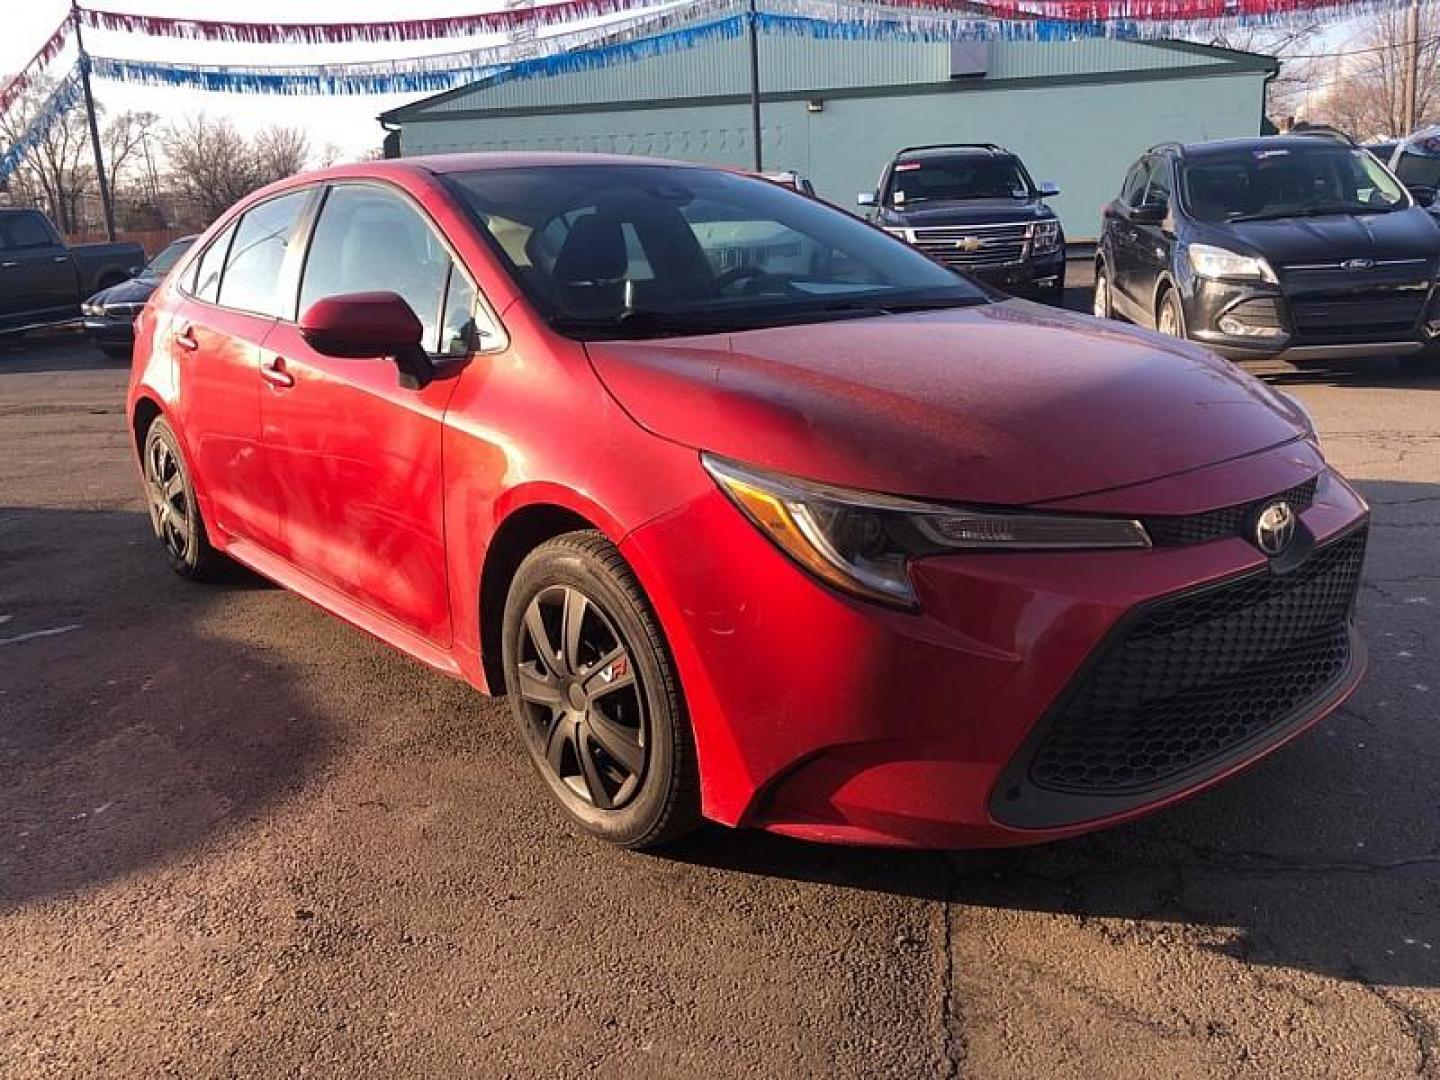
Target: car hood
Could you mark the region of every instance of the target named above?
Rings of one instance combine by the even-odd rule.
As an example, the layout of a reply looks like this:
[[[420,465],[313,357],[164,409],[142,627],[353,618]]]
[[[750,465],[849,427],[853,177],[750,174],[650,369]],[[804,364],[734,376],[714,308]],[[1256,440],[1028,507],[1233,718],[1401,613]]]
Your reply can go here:
[[[1440,239],[1436,224],[1424,210],[1417,207],[1388,213],[1297,218],[1235,223],[1216,230],[1215,242],[1224,245],[1228,233],[1275,264],[1334,263],[1347,259],[1366,258],[1378,260],[1403,259],[1433,259]]]
[[[150,298],[158,284],[158,280],[136,277],[97,292],[86,302],[98,305],[125,303],[142,303]]]
[[[600,379],[636,421],[659,436],[760,467],[847,487],[936,499],[1002,505],[1032,504],[1124,486],[1229,460],[1295,439],[1305,432],[1290,406],[1270,389],[1203,350],[1154,334],[1020,301],[976,307],[664,340],[588,343],[587,348]]]
[[[987,224],[1011,222],[1026,222],[1054,217],[1053,213],[1042,202],[1031,200],[1001,199],[973,199],[931,202],[903,210],[887,209],[884,216],[884,225],[918,227],[925,226]]]

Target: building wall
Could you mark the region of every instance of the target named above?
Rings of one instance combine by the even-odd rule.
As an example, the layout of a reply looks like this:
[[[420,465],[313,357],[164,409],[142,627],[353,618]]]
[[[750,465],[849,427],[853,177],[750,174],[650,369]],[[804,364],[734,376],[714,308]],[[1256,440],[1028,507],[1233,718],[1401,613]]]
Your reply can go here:
[[[844,96],[825,99],[821,112],[808,112],[805,99],[764,103],[762,145],[766,169],[793,168],[811,177],[820,195],[842,206],[854,207],[856,193],[872,189],[889,155],[904,145],[953,141],[1002,143],[1021,155],[1037,181],[1055,180],[1063,191],[1053,204],[1071,238],[1093,237],[1098,231],[1100,207],[1117,192],[1126,167],[1141,152],[1157,142],[1258,135],[1265,89],[1262,73],[1245,72],[1215,76],[994,88],[883,96]],[[635,153],[743,167],[751,165],[749,105],[738,102],[677,107],[558,112],[496,117],[408,120],[403,125],[402,144],[406,156],[474,150],[533,149]]]

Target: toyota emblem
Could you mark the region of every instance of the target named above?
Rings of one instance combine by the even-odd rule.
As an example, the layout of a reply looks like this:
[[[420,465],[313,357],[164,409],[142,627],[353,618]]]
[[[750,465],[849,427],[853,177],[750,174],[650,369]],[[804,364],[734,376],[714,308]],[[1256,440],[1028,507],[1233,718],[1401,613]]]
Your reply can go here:
[[[1296,516],[1289,503],[1282,500],[1267,505],[1261,512],[1256,520],[1255,533],[1255,541],[1258,547],[1269,556],[1278,556],[1286,550],[1294,537],[1296,525]]]

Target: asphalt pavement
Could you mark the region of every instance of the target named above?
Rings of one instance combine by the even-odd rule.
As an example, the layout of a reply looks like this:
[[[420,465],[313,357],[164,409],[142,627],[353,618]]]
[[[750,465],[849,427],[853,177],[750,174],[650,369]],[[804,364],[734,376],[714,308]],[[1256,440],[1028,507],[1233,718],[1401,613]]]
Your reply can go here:
[[[1316,414],[1328,453],[1370,499],[1376,516],[1359,615],[1373,654],[1370,677],[1351,705],[1318,729],[1226,786],[1133,826],[1057,845],[995,853],[898,853],[826,848],[717,829],[666,857],[621,853],[574,834],[534,780],[502,706],[421,668],[291,595],[241,573],[225,586],[192,586],[171,575],[153,544],[125,440],[122,366],[66,336],[0,350],[0,1077],[684,1077],[1391,1077],[1440,1075],[1440,664],[1440,377],[1416,378],[1388,360],[1274,376]]]

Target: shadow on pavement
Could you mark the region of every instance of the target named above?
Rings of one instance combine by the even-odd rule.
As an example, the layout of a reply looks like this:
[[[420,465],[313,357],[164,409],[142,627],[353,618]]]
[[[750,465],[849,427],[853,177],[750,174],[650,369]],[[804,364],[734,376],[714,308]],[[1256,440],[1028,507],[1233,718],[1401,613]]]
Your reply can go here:
[[[81,332],[64,329],[40,331],[21,336],[0,336],[0,374],[62,372],[101,370],[128,371],[129,358],[111,357],[92,344]]]
[[[189,584],[171,574],[154,546],[147,517],[141,512],[45,510],[0,506],[0,880],[0,911],[96,886],[194,850],[295,792],[327,755],[327,734],[294,677],[262,647],[231,638],[213,610],[224,593],[263,587],[261,580],[242,573],[220,587]]]
[[[1440,484],[1359,481],[1375,513],[1359,616],[1372,657],[1368,680],[1347,707],[1246,773],[1207,794],[1128,826],[1067,841],[1028,848],[947,853],[828,848],[753,832],[713,829],[668,857],[736,872],[817,882],[1005,911],[1046,913],[1084,920],[1111,920],[1103,932],[1117,939],[1141,926],[1188,925],[1216,931],[1206,948],[1258,965],[1310,971],[1360,983],[1440,987],[1440,782],[1433,764],[1440,756],[1433,699],[1422,669],[1434,667],[1435,614],[1440,608],[1440,573],[1432,554],[1440,527]]]

